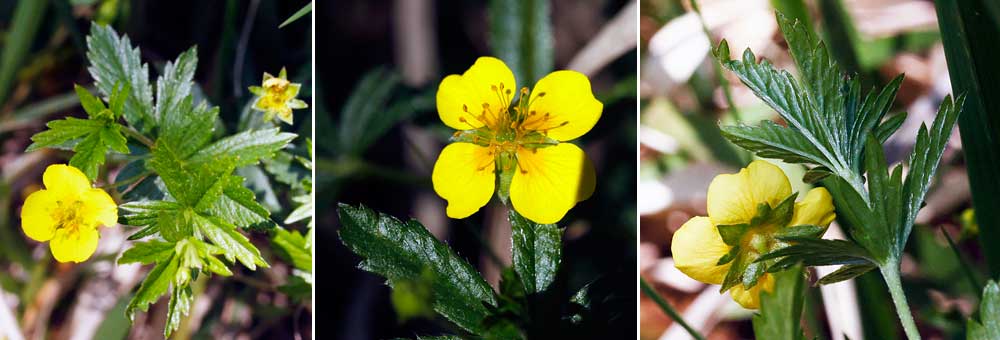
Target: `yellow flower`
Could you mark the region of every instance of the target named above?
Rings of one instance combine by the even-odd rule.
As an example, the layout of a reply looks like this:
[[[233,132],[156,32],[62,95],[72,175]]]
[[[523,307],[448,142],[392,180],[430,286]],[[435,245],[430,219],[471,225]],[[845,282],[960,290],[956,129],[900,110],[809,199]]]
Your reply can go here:
[[[588,78],[576,71],[556,71],[540,79],[531,92],[526,86],[518,92],[513,73],[500,59],[482,56],[463,75],[449,75],[441,81],[437,94],[437,106],[440,118],[446,125],[460,131],[455,133],[452,143],[443,149],[434,167],[432,178],[435,191],[448,202],[447,215],[453,218],[466,218],[487,204],[496,188],[502,201],[509,199],[515,210],[525,217],[537,223],[556,223],[578,202],[587,199],[593,192],[596,180],[594,168],[582,149],[568,142],[590,131],[600,117],[604,105],[594,98]],[[512,105],[517,93],[521,97],[516,105]]]
[[[717,176],[710,185],[708,191],[708,217],[698,216],[689,220],[673,235],[671,250],[676,267],[691,278],[710,284],[723,284],[734,263],[743,266],[751,263],[761,255],[788,245],[774,237],[779,234],[807,231],[793,228],[819,228],[810,232],[818,238],[835,218],[835,214],[831,196],[825,188],[815,188],[809,191],[803,199],[792,206],[791,186],[783,171],[773,164],[757,160],[736,174],[725,174]],[[771,274],[763,273],[750,288],[745,286],[742,279],[729,290],[734,300],[746,308],[759,308],[759,295],[761,291],[773,291],[774,279]],[[737,271],[741,277],[744,271]]]
[[[79,169],[67,165],[57,164],[48,166],[43,175],[44,189],[35,192],[28,196],[23,206],[21,214],[23,232],[30,238],[40,242],[50,241],[50,247],[54,258],[60,262],[83,262],[93,254],[98,244],[99,235],[97,226],[111,227],[117,224],[117,206],[113,200],[105,191],[92,187],[87,177]]]
[[[277,78],[265,71],[263,79],[262,86],[252,86],[248,89],[258,97],[253,105],[254,109],[265,112],[264,120],[268,121],[272,119],[277,115],[280,120],[288,124],[292,124],[292,109],[304,109],[309,106],[302,100],[295,98],[300,90],[301,84],[288,82],[285,68],[282,68]]]

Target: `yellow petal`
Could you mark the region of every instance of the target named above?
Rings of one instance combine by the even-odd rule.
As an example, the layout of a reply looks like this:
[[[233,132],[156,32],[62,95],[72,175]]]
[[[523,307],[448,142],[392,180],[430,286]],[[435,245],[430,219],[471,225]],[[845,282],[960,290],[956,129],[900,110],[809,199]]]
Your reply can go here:
[[[562,141],[573,140],[588,132],[596,123],[600,117],[603,109],[603,104],[594,97],[588,77],[578,72],[564,70],[551,73],[540,80],[532,91],[530,97],[529,116],[525,121],[524,127],[532,130],[545,132],[548,137]]]
[[[794,211],[790,226],[811,224],[824,227],[829,225],[836,217],[831,196],[825,188],[819,187],[810,190],[804,198],[800,201],[795,203]]]
[[[88,259],[95,251],[98,244],[99,235],[96,228],[81,227],[79,228],[61,228],[57,230],[50,243],[51,252],[56,260],[60,262],[82,262]]]
[[[674,233],[671,243],[671,252],[675,265],[679,270],[695,280],[711,284],[721,284],[724,280],[726,274],[730,268],[730,264],[716,265],[721,257],[725,255],[730,251],[730,247],[724,243],[716,228],[707,217],[697,216],[687,221]]]
[[[30,238],[37,241],[42,242],[50,240],[53,236],[58,225],[58,221],[52,217],[52,213],[58,206],[59,195],[49,190],[39,190],[29,195],[25,201],[21,211],[21,222],[24,233]]]
[[[491,57],[480,57],[463,75],[449,75],[440,83],[436,97],[437,107],[440,119],[448,126],[458,130],[465,130],[477,128],[492,123],[496,121],[496,115],[507,108],[511,102],[512,97],[518,91],[512,71],[499,59]],[[486,119],[480,119],[485,110]],[[488,109],[484,109],[484,104],[488,105]],[[507,95],[508,89],[511,94]]]
[[[43,175],[43,182],[46,188],[61,196],[77,196],[90,189],[91,185],[89,179],[78,169],[74,167],[62,164],[55,164],[47,167]]]
[[[517,154],[519,167],[513,176],[510,189],[510,199],[515,210],[525,217],[537,223],[545,224],[556,223],[578,202],[587,199],[593,193],[596,182],[595,170],[584,152],[578,146],[568,143],[561,143],[554,146],[533,149],[521,148]]]
[[[494,191],[495,182],[494,165],[494,157],[491,153],[490,149],[469,143],[451,143],[443,149],[435,164],[432,175],[433,186],[436,193],[443,198],[448,201],[447,215],[452,218],[464,218],[470,216],[488,203]]]
[[[89,223],[91,221],[95,221],[92,226],[97,226],[112,227],[116,225],[118,217],[117,212],[117,206],[111,196],[101,189],[94,188],[85,192],[82,198],[84,204],[82,212],[85,220]]]
[[[725,174],[715,177],[709,187],[707,196],[707,208],[709,216],[713,224],[720,225],[747,223],[756,215],[757,207],[760,203],[767,203],[772,207],[776,206],[791,194],[790,184],[784,172],[778,167],[765,161],[756,160],[736,174]]]
[[[735,301],[745,308],[750,309],[756,309],[760,308],[760,294],[762,291],[773,292],[774,288],[774,277],[770,274],[765,274],[759,278],[758,284],[747,290],[741,283],[732,287],[729,292]]]

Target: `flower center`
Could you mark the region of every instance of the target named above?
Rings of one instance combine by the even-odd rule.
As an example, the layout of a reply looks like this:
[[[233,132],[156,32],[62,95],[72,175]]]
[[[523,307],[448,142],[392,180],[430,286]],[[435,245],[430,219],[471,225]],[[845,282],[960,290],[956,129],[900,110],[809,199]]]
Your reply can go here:
[[[78,229],[85,224],[81,211],[83,208],[83,202],[79,200],[75,200],[73,201],[57,201],[58,205],[53,214],[53,216],[58,223],[58,228],[65,228],[73,230]]]

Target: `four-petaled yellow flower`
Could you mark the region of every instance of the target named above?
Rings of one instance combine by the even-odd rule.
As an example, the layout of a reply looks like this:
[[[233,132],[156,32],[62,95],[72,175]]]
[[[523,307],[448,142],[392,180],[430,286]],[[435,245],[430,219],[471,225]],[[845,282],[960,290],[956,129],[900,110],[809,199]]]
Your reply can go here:
[[[89,180],[79,169],[67,165],[57,164],[48,166],[43,175],[44,188],[29,195],[23,206],[21,214],[23,230],[28,237],[40,242],[50,241],[51,252],[58,262],[84,262],[95,252],[99,240],[98,226],[113,227],[118,222],[117,206],[111,197],[103,190],[91,187]]]
[[[292,124],[292,109],[304,109],[309,106],[302,100],[295,98],[299,92],[301,84],[288,82],[285,68],[282,69],[277,77],[265,72],[263,79],[262,86],[252,86],[248,89],[258,97],[254,103],[253,108],[265,113],[264,121],[270,121],[276,116],[282,121],[288,124]]]
[[[800,226],[821,227],[819,234],[836,218],[831,196],[825,188],[813,188],[801,201],[796,202],[787,223],[776,225],[756,219],[763,203],[772,208],[776,208],[791,195],[791,186],[784,172],[776,166],[758,159],[736,174],[725,174],[717,176],[710,184],[707,196],[708,217],[699,216],[688,220],[672,237],[671,251],[676,267],[691,278],[710,284],[723,284],[732,262],[721,264],[720,259],[730,254],[734,247],[750,262],[767,252],[786,245],[774,237],[776,233],[788,232],[790,228],[805,228]],[[765,272],[753,287],[745,287],[742,283],[732,286],[730,292],[734,300],[744,307],[754,309],[759,308],[759,295],[761,291],[774,291],[774,278]],[[755,224],[733,241],[736,245],[727,244],[720,232],[720,226],[751,225],[752,220]]]
[[[589,131],[600,118],[603,106],[593,95],[588,77],[578,72],[564,70],[551,73],[539,80],[531,92],[526,87],[518,91],[513,73],[500,59],[482,56],[463,75],[448,75],[440,84],[436,99],[440,119],[447,125],[457,130],[452,143],[443,149],[434,167],[432,180],[435,191],[448,202],[447,215],[453,218],[466,218],[487,204],[499,183],[499,195],[503,201],[509,200],[517,212],[536,223],[556,223],[578,202],[587,199],[593,193],[596,179],[593,166],[581,148],[565,141],[574,140]],[[511,104],[517,94],[520,99],[515,106]]]

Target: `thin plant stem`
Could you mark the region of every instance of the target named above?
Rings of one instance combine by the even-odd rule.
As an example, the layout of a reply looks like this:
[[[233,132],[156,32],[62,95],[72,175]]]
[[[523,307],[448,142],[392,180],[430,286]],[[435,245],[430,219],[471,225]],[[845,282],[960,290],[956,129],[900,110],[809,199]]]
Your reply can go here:
[[[705,338],[696,330],[687,323],[666,300],[664,300],[640,275],[640,283],[642,292],[654,301],[660,308],[663,311],[671,318],[685,329],[693,337],[698,340],[704,340]]]
[[[135,139],[146,146],[151,149],[154,147],[154,142],[150,139],[141,133],[130,126],[125,126],[122,130],[125,134]]]
[[[945,237],[951,249],[958,259],[962,270],[969,282],[970,286],[974,288],[976,292],[982,292],[984,288],[977,278],[964,257],[963,257],[956,244],[946,229],[942,227],[941,230]]]
[[[738,108],[736,107],[728,80],[726,79],[720,62],[717,58],[710,56],[716,77],[719,84],[722,89],[731,115],[735,122],[741,122],[741,115]],[[697,15],[703,31],[711,46],[715,46],[712,36],[705,22],[700,10],[700,7],[697,0],[691,0],[691,4],[694,11]],[[709,53],[714,55],[714,51]]]
[[[886,283],[896,309],[897,314],[900,320],[908,339],[911,340],[920,340],[921,338],[917,327],[914,320],[902,287],[898,265],[898,260],[890,259],[889,264],[880,267],[883,278]]]

